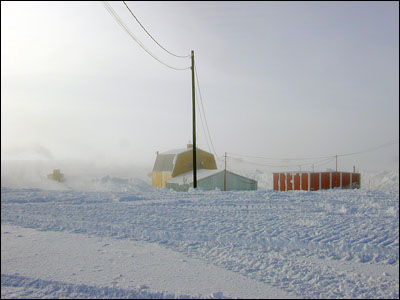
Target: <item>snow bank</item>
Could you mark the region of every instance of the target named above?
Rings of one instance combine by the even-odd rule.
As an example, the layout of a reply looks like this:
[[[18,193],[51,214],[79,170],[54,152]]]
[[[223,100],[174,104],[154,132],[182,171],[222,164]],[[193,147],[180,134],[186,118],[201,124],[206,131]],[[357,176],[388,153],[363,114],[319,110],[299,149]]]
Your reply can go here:
[[[148,167],[130,165],[126,166],[114,165],[100,165],[93,163],[69,160],[63,160],[59,161],[55,160],[39,160],[35,161],[2,161],[1,166],[1,186],[12,188],[36,188],[61,191],[66,190],[101,191],[124,191],[143,190],[148,189],[152,179],[148,176],[149,171]],[[65,175],[65,182],[61,183],[47,179],[47,174],[52,173],[53,169],[59,169]]]

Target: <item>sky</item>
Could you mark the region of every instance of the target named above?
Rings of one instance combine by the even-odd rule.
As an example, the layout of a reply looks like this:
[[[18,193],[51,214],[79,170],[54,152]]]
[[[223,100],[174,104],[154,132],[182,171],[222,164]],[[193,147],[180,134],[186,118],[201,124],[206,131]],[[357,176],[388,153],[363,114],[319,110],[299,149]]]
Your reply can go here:
[[[349,171],[355,168],[365,170],[399,170],[399,2],[167,2],[127,1],[128,6],[146,29],[164,48],[178,55],[189,55],[193,49],[204,110],[213,146],[219,158],[228,152],[228,165],[233,169],[245,168],[275,171],[280,169],[269,165],[301,164],[286,158],[321,157],[358,152],[392,142],[390,146],[357,155],[338,157],[338,170]],[[76,159],[101,163],[135,164],[153,167],[156,153],[184,147],[192,140],[192,85],[191,70],[173,70],[160,63],[143,50],[118,24],[106,9],[103,2],[33,2],[1,1],[1,160],[51,160]],[[109,3],[135,37],[162,61],[177,68],[190,67],[190,58],[177,58],[164,51],[141,28],[121,1]],[[201,110],[197,108],[197,147],[213,152],[201,121]],[[270,160],[233,159],[230,154],[274,158]],[[335,160],[330,160],[319,168],[335,168]],[[311,170],[310,163],[301,170]],[[223,161],[218,160],[219,167],[223,167]]]

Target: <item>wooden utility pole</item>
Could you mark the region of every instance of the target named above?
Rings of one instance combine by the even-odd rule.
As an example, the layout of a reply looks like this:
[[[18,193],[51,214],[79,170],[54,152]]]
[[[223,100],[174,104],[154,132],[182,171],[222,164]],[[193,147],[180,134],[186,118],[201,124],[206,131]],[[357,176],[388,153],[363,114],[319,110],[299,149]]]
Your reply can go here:
[[[192,111],[193,131],[193,181],[193,187],[197,189],[197,170],[196,149],[196,129],[195,108],[195,83],[194,56],[194,52],[192,49],[191,54],[191,61],[192,81]]]
[[[225,157],[224,155],[225,161],[224,176],[224,191],[226,191],[226,160],[227,156],[225,151]]]

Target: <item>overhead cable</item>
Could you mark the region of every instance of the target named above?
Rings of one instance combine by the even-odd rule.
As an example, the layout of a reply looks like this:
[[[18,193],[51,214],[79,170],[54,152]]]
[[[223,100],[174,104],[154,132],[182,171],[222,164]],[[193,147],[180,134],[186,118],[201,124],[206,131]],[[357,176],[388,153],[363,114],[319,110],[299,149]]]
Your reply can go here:
[[[205,122],[208,134],[209,139],[213,150],[214,155],[218,158],[218,156],[216,152],[213,144],[212,141],[208,125],[205,114],[202,98],[199,82],[197,71],[197,68],[195,64],[194,68],[196,77],[196,80],[198,88],[200,99],[200,101],[202,109]]]
[[[239,162],[244,163],[256,165],[260,166],[264,166],[274,168],[278,168],[295,167],[299,167],[307,165],[311,165],[319,163],[327,163],[331,161],[333,161],[333,157],[329,157],[329,158],[317,161],[307,163],[299,164],[276,165],[264,164],[257,163],[243,160],[243,159],[233,157],[229,157]]]
[[[200,116],[202,126],[204,134],[210,153],[212,152],[212,150],[210,146],[210,144],[207,137],[207,133],[205,128],[203,119],[200,106],[199,101],[197,101],[197,104]],[[197,90],[196,91],[197,93]]]
[[[356,152],[343,154],[339,154],[336,156],[347,156],[359,154],[365,153],[373,151],[390,146],[399,142],[399,139],[396,139],[396,140],[371,148],[364,150]]]
[[[153,36],[148,32],[137,18],[133,13],[128,6],[124,0],[123,2],[129,11],[138,23],[142,28],[149,36],[155,43],[168,53],[176,57],[181,58],[186,58],[191,56],[190,54],[185,56],[183,56],[177,55],[169,51],[165,48],[153,38]]]
[[[243,155],[239,154],[229,153],[231,155],[241,157],[254,158],[258,159],[271,160],[305,160],[318,159],[334,157],[334,155],[327,156],[311,157],[305,158],[307,157],[297,158],[283,158],[263,157],[255,156]]]
[[[185,68],[177,68],[170,65],[164,62],[160,59],[157,57],[140,42],[130,31],[117,14],[107,1],[103,1],[103,3],[105,7],[110,14],[123,29],[130,35],[132,39],[138,43],[140,47],[144,50],[151,56],[159,62],[164,65],[172,69],[177,70],[185,70],[190,69],[190,66]]]
[[[375,147],[360,151],[356,152],[341,154],[315,157],[311,157],[287,158],[267,157],[254,156],[237,154],[232,153],[228,153],[229,155],[239,157],[253,158],[257,159],[268,160],[308,160],[314,159],[333,158],[343,156],[347,156],[365,153],[377,150],[386,147],[390,146],[399,142],[399,139],[394,140],[396,141],[392,141]]]

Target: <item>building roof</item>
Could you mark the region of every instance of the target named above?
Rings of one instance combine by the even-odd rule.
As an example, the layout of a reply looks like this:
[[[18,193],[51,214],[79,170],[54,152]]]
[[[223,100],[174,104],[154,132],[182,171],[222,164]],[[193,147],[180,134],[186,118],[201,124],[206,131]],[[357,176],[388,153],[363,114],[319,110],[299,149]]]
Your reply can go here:
[[[153,171],[172,171],[174,167],[174,165],[176,154],[158,154],[153,168]]]
[[[160,153],[158,154],[160,155],[164,155],[175,154],[173,155],[184,153],[182,152],[190,151],[193,149],[191,148],[183,148],[179,149],[175,149],[167,151]]]
[[[193,182],[193,171],[189,171],[189,172],[184,173],[172,178],[169,179],[165,182],[169,183],[184,184],[189,184]],[[223,171],[225,170],[211,169],[198,169],[197,172],[197,180],[200,180]]]
[[[153,172],[156,171],[160,171],[164,172],[167,171],[172,172],[174,169],[177,159],[177,157],[184,153],[193,151],[193,148],[181,148],[179,149],[175,149],[163,152],[158,154],[153,168]],[[196,148],[197,152],[197,153],[202,152],[206,153],[214,157],[213,154],[199,148]]]
[[[169,179],[165,182],[169,183],[173,183],[182,185],[183,184],[191,184],[193,181],[193,171],[189,171],[189,172],[184,173],[172,178]],[[224,172],[224,170],[212,169],[198,169],[197,172],[197,179],[198,181],[221,172]],[[237,177],[244,179],[244,180],[256,182],[257,181],[235,173],[234,173],[230,171],[225,171]]]

